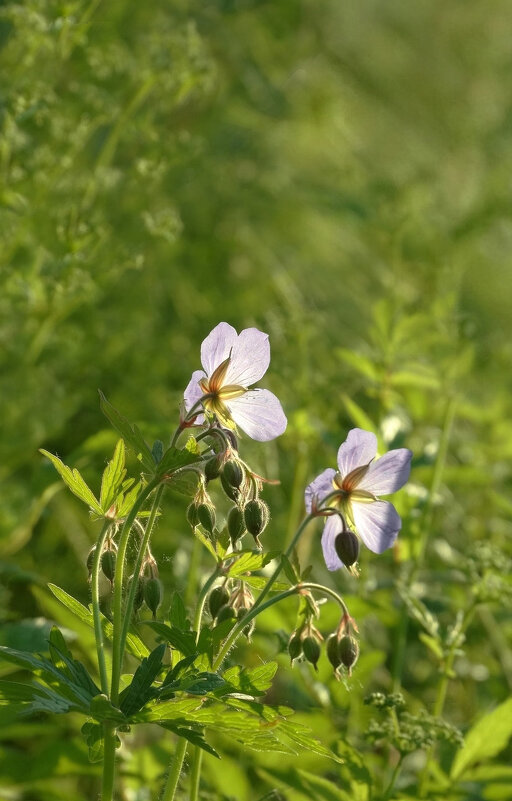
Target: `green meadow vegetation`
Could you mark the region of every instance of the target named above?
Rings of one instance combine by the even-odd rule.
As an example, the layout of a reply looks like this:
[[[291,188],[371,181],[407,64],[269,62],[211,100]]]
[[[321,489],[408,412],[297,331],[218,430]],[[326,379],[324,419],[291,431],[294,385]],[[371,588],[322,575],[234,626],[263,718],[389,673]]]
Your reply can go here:
[[[0,801],[85,801],[101,797],[103,732],[126,723],[116,761],[116,801],[156,801],[181,743],[188,745],[175,801],[508,801],[512,796],[512,539],[512,81],[512,16],[506,0],[358,0],[227,0],[130,2],[126,0],[0,0],[0,647]],[[285,552],[305,515],[304,489],[325,467],[335,467],[337,449],[354,427],[377,434],[380,454],[401,447],[413,451],[411,479],[392,499],[403,523],[395,546],[378,555],[361,548],[358,578],[346,569],[327,571],[320,545],[323,519],[309,522],[277,586],[283,592],[301,577],[341,595],[358,627],[359,656],[350,674],[334,675],[323,645],[316,669],[304,658],[291,665],[287,644],[297,624],[297,597],[269,606],[227,655],[222,679],[205,649],[197,663],[189,625],[199,592],[216,566],[204,525],[193,532],[186,515],[197,485],[170,481],[153,509],[151,545],[164,596],[154,618],[146,601],[134,619],[120,686],[137,673],[141,698],[125,693],[122,718],[115,704],[94,698],[87,721],[78,704],[66,710],[48,663],[93,695],[103,684],[96,649],[87,558],[101,531],[100,516],[69,491],[43,449],[79,471],[101,504],[119,490],[122,470],[136,483],[147,468],[134,424],[150,450],[157,440],[166,451],[178,423],[183,392],[200,361],[200,343],[220,321],[269,333],[272,359],[261,385],[277,395],[289,420],[285,434],[266,443],[240,437],[240,454],[257,474],[276,481],[263,486],[271,517],[261,537],[263,552],[247,562],[255,595],[273,571],[263,556]],[[185,723],[157,727],[149,695],[179,655],[200,675],[173,686]],[[166,463],[171,472],[199,460],[200,447],[184,435]],[[314,624],[326,639],[339,623],[339,607],[327,594]],[[230,504],[212,481],[220,542]],[[104,575],[99,582],[102,612],[113,617],[111,584]],[[100,492],[103,472],[116,453],[118,473]],[[188,636],[165,640],[173,626]]]

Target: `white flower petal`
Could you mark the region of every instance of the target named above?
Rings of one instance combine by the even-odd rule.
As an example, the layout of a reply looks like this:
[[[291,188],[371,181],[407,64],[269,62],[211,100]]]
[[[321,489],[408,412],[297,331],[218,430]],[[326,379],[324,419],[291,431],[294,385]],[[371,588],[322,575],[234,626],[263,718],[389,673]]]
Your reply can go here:
[[[268,441],[282,434],[286,428],[287,420],[277,396],[265,389],[257,389],[246,392],[238,398],[225,402],[231,413],[234,422],[251,438],[258,441]]]
[[[217,367],[228,357],[237,340],[237,332],[232,326],[225,322],[220,322],[203,341],[201,347],[201,363],[208,377],[209,378]]]
[[[242,330],[232,348],[231,358],[223,384],[228,385],[239,385],[246,388],[257,382],[267,371],[270,361],[270,347],[268,335],[255,328],[249,328]]]
[[[184,393],[185,408],[188,412],[194,405],[204,394],[199,384],[200,380],[205,377],[205,373],[201,370],[195,370],[193,373],[188,385],[187,386]],[[197,422],[200,423],[203,419],[202,412],[198,417]],[[199,411],[202,407],[198,407]]]
[[[333,571],[343,567],[343,563],[339,558],[336,552],[334,542],[337,535],[343,530],[342,521],[337,514],[327,518],[322,535],[321,543],[324,557],[328,570]]]
[[[312,481],[307,487],[305,491],[305,504],[308,514],[311,510],[313,497],[316,496],[320,501],[334,490],[333,481],[336,471],[331,468],[327,468]]]
[[[356,489],[364,489],[376,495],[384,495],[392,493],[398,490],[408,481],[410,475],[412,452],[408,449],[403,448],[392,450],[371,464],[366,474]]]
[[[345,442],[339,447],[337,459],[338,467],[342,477],[345,477],[357,467],[368,464],[375,456],[377,451],[377,438],[375,434],[357,428],[350,431]]]
[[[401,528],[401,520],[393,505],[387,501],[377,501],[369,503],[363,503],[351,502],[351,509],[354,522],[356,526],[357,532],[367,547],[373,552],[379,554],[393,545]]]

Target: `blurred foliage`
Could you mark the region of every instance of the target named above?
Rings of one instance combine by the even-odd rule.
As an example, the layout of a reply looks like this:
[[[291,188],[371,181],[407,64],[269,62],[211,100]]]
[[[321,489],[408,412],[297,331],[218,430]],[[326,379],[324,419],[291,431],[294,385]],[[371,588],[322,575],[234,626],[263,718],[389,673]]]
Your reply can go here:
[[[512,19],[506,0],[430,0],[377,2],[217,0],[208,3],[59,0],[0,1],[0,391],[2,503],[0,513],[2,644],[35,651],[44,647],[49,619],[78,630],[43,588],[49,579],[87,600],[85,559],[97,529],[36,451],[42,446],[79,468],[94,485],[116,440],[99,413],[98,387],[151,438],[167,439],[175,427],[180,395],[199,359],[199,344],[218,320],[269,331],[274,356],[267,380],[289,415],[289,429],[277,444],[242,443],[249,461],[282,484],[265,492],[274,516],[267,537],[282,545],[302,515],[303,486],[322,468],[334,463],[335,451],[353,424],[377,430],[382,447],[409,445],[416,455],[411,484],[397,501],[405,526],[394,554],[363,555],[361,580],[324,571],[315,528],[302,542],[301,559],[313,561],[315,575],[343,591],[362,632],[362,654],[350,686],[334,683],[325,663],[317,679],[305,666],[288,672],[283,645],[293,625],[294,605],[265,615],[245,659],[280,659],[273,699],[297,707],[324,742],[342,749],[347,767],[322,766],[314,755],[297,764],[283,755],[255,757],[222,742],[223,764],[205,759],[205,798],[367,799],[384,797],[398,752],[363,739],[376,713],[362,703],[369,691],[402,692],[413,720],[433,712],[448,661],[451,673],[445,711],[447,722],[464,731],[504,701],[512,688],[510,601],[512,408],[511,246],[512,89],[510,84]],[[90,798],[97,786],[83,747],[65,722],[40,717],[29,724],[6,723],[0,780],[14,798]],[[430,760],[422,791],[471,799],[510,798],[509,731],[484,763],[464,761],[453,742],[405,755],[395,797],[416,799],[419,778]],[[192,544],[184,520],[185,502],[168,494],[165,523],[156,533],[154,547],[167,587],[185,588]],[[171,739],[130,744],[133,770],[157,782],[168,761]],[[322,631],[332,631],[329,605],[322,609]],[[473,615],[462,632],[457,615],[471,607]]]

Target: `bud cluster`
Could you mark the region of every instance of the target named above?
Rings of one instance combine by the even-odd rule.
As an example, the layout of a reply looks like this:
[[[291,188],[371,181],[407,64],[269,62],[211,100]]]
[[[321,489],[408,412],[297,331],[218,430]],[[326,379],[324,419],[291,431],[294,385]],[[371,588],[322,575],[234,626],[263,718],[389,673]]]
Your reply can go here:
[[[350,676],[359,656],[359,644],[357,639],[350,633],[351,627],[357,632],[355,622],[345,613],[336,631],[327,637],[325,644],[326,655],[334,669],[335,677],[339,680],[341,673],[344,668]],[[321,651],[321,645],[323,638],[319,631],[315,628],[310,618],[293,632],[288,642],[288,652],[292,664],[302,658],[311,663],[316,670]]]
[[[317,672],[317,664],[321,654],[321,645],[323,638],[321,634],[309,619],[309,621],[294,631],[291,636],[288,643],[288,651],[292,665],[297,660],[303,658],[312,665]]]
[[[208,597],[208,608],[213,620],[216,625],[218,625],[226,620],[232,620],[233,624],[243,618],[250,610],[254,603],[254,598],[251,592],[245,585],[243,581],[235,582],[234,587],[229,586],[230,582],[228,581],[223,584],[216,587],[211,591]],[[249,639],[254,629],[254,623],[252,620],[244,630],[244,633]]]

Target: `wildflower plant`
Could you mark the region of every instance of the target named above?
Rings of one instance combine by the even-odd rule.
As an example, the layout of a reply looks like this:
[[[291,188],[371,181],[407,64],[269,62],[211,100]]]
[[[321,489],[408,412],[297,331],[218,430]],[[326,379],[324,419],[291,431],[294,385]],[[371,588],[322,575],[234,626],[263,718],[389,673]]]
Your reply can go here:
[[[126,733],[139,724],[154,724],[174,738],[173,754],[160,799],[174,799],[188,747],[192,750],[189,797],[197,800],[202,753],[219,756],[207,737],[212,732],[243,739],[244,748],[292,753],[305,749],[339,762],[340,758],[301,724],[294,721],[290,708],[273,708],[259,700],[269,688],[277,666],[274,662],[249,669],[232,661],[231,650],[240,637],[251,638],[258,616],[270,607],[294,596],[298,602],[296,627],[289,635],[288,650],[292,663],[306,660],[314,670],[324,650],[337,678],[350,677],[359,657],[358,627],[342,597],[332,588],[310,580],[310,568],[301,569],[294,549],[307,525],[317,517],[326,517],[322,545],[328,568],[355,567],[358,551],[356,532],[376,554],[393,545],[401,524],[393,505],[378,498],[400,488],[409,476],[411,452],[402,448],[375,460],[376,436],[355,428],[338,451],[338,472],[326,469],[306,490],[306,515],[283,553],[267,549],[265,535],[270,522],[270,509],[261,496],[267,479],[255,472],[240,453],[240,430],[257,441],[268,441],[284,433],[287,421],[278,399],[266,389],[250,389],[266,372],[271,357],[268,335],[252,327],[240,333],[223,321],[205,339],[201,348],[202,371],[195,371],[184,393],[184,407],[168,448],[159,440],[150,446],[139,431],[101,395],[101,409],[121,437],[102,475],[99,496],[94,493],[77,469],[66,466],[59,458],[43,450],[71,491],[86,505],[100,530],[87,559],[91,604],[87,608],[58,586],[50,585],[51,592],[75,616],[94,630],[98,674],[93,675],[72,655],[63,633],[55,626],[49,636],[49,659],[1,646],[1,658],[33,673],[33,684],[3,683],[2,692],[21,716],[44,710],[56,713],[77,712],[84,716],[82,732],[91,760],[103,762],[101,801],[112,801],[116,792],[116,751]],[[191,537],[196,537],[212,558],[212,567],[190,610],[175,590],[169,610],[163,608],[164,589],[150,544],[156,521],[161,515],[162,496],[168,486],[187,495],[193,487],[187,511]],[[335,602],[340,621],[333,632],[323,631],[320,601]],[[214,482],[231,506],[223,523],[219,517],[210,489]],[[135,453],[141,471],[135,477],[127,474],[126,449]],[[108,581],[108,603],[101,606],[101,575]]]

